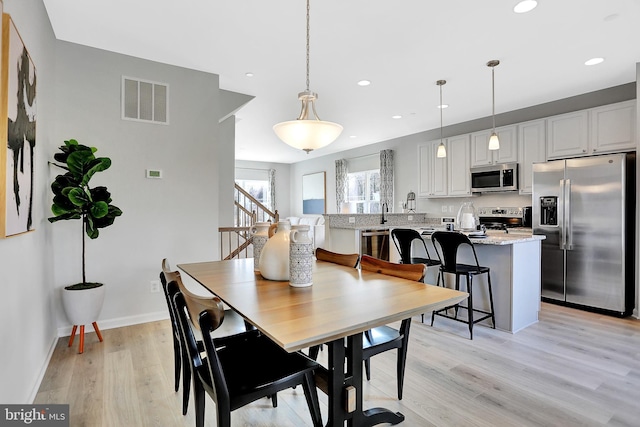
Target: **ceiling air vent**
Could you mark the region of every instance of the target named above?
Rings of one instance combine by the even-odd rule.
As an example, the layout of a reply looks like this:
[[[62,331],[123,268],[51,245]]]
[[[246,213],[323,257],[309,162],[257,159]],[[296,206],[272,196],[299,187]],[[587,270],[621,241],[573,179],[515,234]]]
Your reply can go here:
[[[168,107],[169,88],[167,84],[138,79],[123,76],[122,81],[122,119],[165,124],[169,124]]]

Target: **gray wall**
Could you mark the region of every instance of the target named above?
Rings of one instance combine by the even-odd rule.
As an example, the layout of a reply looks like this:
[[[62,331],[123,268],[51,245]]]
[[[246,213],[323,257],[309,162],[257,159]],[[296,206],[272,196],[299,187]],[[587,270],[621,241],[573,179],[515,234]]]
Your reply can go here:
[[[48,223],[51,202],[50,183],[60,170],[47,164],[64,140],[74,138],[87,145],[97,146],[99,155],[112,157],[112,168],[95,176],[95,184],[107,185],[115,202],[124,212],[112,227],[102,230],[99,239],[87,241],[87,280],[104,282],[107,286],[105,304],[98,322],[102,329],[168,317],[163,293],[150,293],[150,280],[157,280],[162,258],[167,256],[173,265],[184,262],[218,259],[219,208],[227,196],[221,190],[233,186],[233,134],[233,119],[219,126],[220,112],[233,111],[237,106],[221,105],[218,76],[56,41],[41,0],[4,0],[4,11],[11,14],[37,68],[37,126],[35,208],[35,232],[0,240],[0,256],[3,268],[3,295],[0,299],[0,379],[0,403],[32,402],[59,334],[67,334],[71,327],[61,308],[60,294],[63,287],[81,280],[81,230],[79,222]],[[170,124],[166,126],[120,120],[120,87],[122,75],[166,83],[170,86]],[[145,179],[147,168],[162,169],[164,176],[161,180]]]

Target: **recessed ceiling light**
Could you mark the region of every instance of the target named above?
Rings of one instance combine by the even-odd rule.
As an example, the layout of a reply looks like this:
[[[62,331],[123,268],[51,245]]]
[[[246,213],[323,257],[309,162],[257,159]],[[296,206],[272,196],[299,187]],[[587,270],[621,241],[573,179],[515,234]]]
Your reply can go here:
[[[252,77],[255,75],[251,72],[248,72],[244,74],[246,75],[244,76],[248,77]]]
[[[360,86],[367,86],[371,84],[371,81],[367,80],[361,80],[356,83]]]
[[[391,117],[394,119],[400,119],[403,117],[400,115],[395,115]]]
[[[438,105],[437,108],[441,109],[445,109],[449,107],[449,105],[447,104],[441,104],[443,105]]]
[[[358,137],[355,135],[351,135],[350,138],[354,139],[354,138]]]
[[[602,63],[604,60],[604,58],[598,57],[594,57],[596,58],[592,58],[586,61],[584,64],[588,66],[592,65],[596,65]]]
[[[522,1],[521,1],[515,5],[513,11],[516,13],[525,13],[530,11],[534,9],[537,5],[537,1],[535,0],[524,0]]]

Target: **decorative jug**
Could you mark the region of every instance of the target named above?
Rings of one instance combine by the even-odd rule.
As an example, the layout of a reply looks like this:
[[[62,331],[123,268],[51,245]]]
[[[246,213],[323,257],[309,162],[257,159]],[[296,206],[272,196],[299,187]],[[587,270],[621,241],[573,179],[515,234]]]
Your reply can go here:
[[[271,226],[277,230],[274,235],[268,239],[261,251],[259,262],[259,271],[264,278],[270,280],[285,281],[289,280],[289,250],[291,226],[289,221],[279,221],[276,225]]]
[[[269,238],[269,229],[272,223],[268,222],[257,222],[250,228],[250,232],[252,236],[253,249],[254,261],[254,271],[259,271],[259,261],[261,252],[264,246]]]
[[[313,253],[313,244],[309,234],[309,225],[296,225],[291,227],[290,240],[289,280],[290,286],[297,287],[304,287],[312,285]]]
[[[463,202],[458,212],[456,224],[456,229],[463,231],[476,231],[477,227],[479,224],[479,219],[475,208],[473,202]]]

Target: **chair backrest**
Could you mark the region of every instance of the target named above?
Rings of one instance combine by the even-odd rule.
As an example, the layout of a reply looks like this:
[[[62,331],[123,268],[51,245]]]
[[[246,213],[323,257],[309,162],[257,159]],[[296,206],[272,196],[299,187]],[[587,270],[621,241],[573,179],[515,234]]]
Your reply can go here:
[[[400,255],[403,264],[411,264],[411,254],[412,244],[414,240],[419,240],[423,246],[428,259],[432,259],[426,245],[419,232],[413,229],[398,228],[394,228],[391,232],[392,239]]]
[[[473,243],[470,240],[466,235],[460,232],[447,232],[437,231],[432,234],[431,239],[435,242],[434,246],[443,266],[444,270],[453,271],[456,269],[458,249],[462,245],[469,245],[472,250],[476,264],[479,268],[479,264]],[[438,251],[438,246],[440,247],[440,251]]]
[[[224,352],[225,348],[217,349],[211,333],[217,329],[220,325],[219,318],[222,313],[216,308],[210,308],[200,313],[198,322],[202,333],[203,341],[207,358],[206,362],[211,380],[213,392],[212,398],[215,400],[218,412],[221,413],[231,410],[230,396],[223,370],[220,361],[218,351]]]
[[[162,263],[163,274],[165,275],[166,284],[175,280],[179,287],[180,292],[184,295],[186,302],[190,318],[193,325],[196,329],[200,329],[198,321],[199,315],[202,311],[212,307],[212,304],[216,305],[217,303],[214,298],[207,296],[202,296],[194,293],[187,288],[181,278],[179,271],[170,271],[170,267],[166,257]]]
[[[423,264],[399,264],[386,261],[375,258],[368,255],[362,255],[360,262],[360,266],[362,270],[371,271],[383,274],[415,281],[420,281],[424,278],[426,271],[426,266]]]
[[[174,306],[172,301],[172,297],[169,293],[168,288],[168,284],[176,279],[177,276],[179,276],[179,272],[171,272],[167,259],[163,259],[162,264],[162,270],[159,275],[167,303],[173,330],[174,334],[175,334],[177,339],[180,334],[180,331],[178,322],[176,316]]]
[[[350,267],[354,268],[357,267],[360,258],[358,254],[343,254],[332,252],[322,248],[317,248],[315,253],[318,260],[329,262]]]

